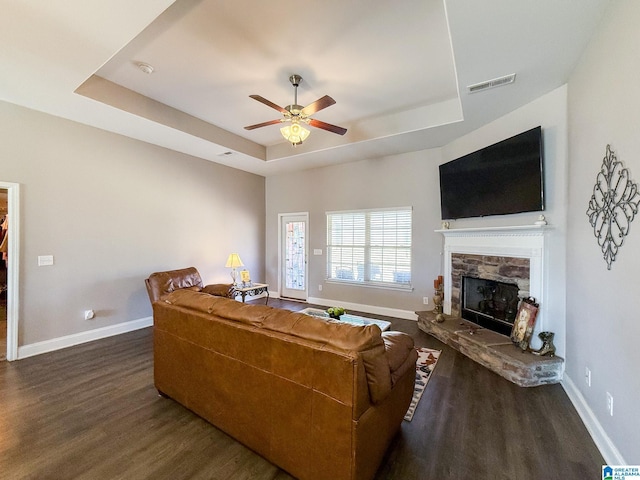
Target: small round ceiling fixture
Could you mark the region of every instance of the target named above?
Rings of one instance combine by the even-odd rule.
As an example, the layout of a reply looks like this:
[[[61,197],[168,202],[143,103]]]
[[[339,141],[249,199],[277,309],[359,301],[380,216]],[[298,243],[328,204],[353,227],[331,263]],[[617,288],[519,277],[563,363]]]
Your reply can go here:
[[[147,74],[152,74],[154,70],[153,66],[147,63],[141,62],[137,62],[136,65],[141,71]]]

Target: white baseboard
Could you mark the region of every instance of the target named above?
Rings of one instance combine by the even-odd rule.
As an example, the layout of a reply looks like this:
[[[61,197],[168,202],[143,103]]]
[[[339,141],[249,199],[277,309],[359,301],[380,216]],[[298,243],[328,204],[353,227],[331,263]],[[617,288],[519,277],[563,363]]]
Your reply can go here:
[[[309,297],[307,301],[309,303],[330,307],[331,306],[340,306],[348,310],[353,310],[361,312],[381,315],[417,321],[417,315],[412,311],[383,307],[367,305],[315,297]]]
[[[33,356],[65,348],[100,339],[129,332],[148,327],[153,326],[153,317],[149,316],[144,318],[109,326],[91,330],[53,339],[22,346],[18,347],[18,359],[22,359]]]
[[[597,447],[608,465],[627,465],[621,454],[604,430],[602,426],[589,406],[586,400],[573,381],[565,374],[561,384],[578,413]]]

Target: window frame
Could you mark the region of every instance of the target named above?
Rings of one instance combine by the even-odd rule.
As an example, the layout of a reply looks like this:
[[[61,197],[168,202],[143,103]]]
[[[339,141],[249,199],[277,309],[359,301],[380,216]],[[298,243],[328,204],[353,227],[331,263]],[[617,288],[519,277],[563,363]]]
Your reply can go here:
[[[326,218],[326,248],[327,256],[326,261],[325,280],[329,283],[343,284],[388,289],[409,291],[413,290],[412,280],[413,230],[413,207],[409,206],[397,207],[334,211],[325,212]],[[408,228],[395,228],[391,230],[391,235],[397,240],[391,245],[385,245],[385,241],[378,243],[372,243],[372,218],[378,217],[383,218],[385,214],[392,212],[398,214],[408,214]],[[336,262],[332,257],[333,249],[352,249],[351,256],[355,256],[353,251],[357,250],[362,260],[362,279],[352,278],[338,278],[332,270]],[[344,242],[332,244],[332,235],[335,229],[333,225],[337,219],[345,220],[347,216],[364,216],[364,227],[357,233],[364,236],[364,242],[361,237],[359,242],[354,241],[351,245]],[[377,267],[380,272],[379,275],[389,275],[388,269],[392,267],[394,276],[399,273],[409,273],[409,282],[399,282],[372,278],[372,267]],[[378,250],[378,258],[382,259],[382,263],[373,263],[372,258],[372,250]],[[396,257],[396,262],[384,262],[384,256],[390,254]],[[359,264],[353,257],[350,263],[352,273]],[[403,252],[404,261],[398,261],[398,252]],[[384,228],[382,232],[377,231],[378,236],[382,233],[383,238],[387,232]],[[406,269],[398,270],[399,266]],[[351,233],[355,235],[355,228]],[[341,261],[340,266],[345,265]],[[396,218],[396,227],[398,223]]]

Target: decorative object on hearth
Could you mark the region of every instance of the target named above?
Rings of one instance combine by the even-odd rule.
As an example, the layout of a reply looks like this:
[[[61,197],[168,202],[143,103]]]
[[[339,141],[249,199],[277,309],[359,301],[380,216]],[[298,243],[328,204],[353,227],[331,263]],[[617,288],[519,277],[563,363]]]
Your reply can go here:
[[[250,97],[282,113],[284,118],[282,118],[244,127],[245,129],[249,130],[285,122],[290,122],[290,124],[281,128],[281,135],[294,146],[301,145],[308,136],[311,132],[301,125],[305,124],[341,135],[345,134],[347,129],[310,118],[309,117],[319,111],[336,103],[334,99],[327,95],[317,100],[311,104],[305,107],[297,104],[297,90],[299,85],[302,81],[302,77],[298,74],[294,74],[289,77],[289,80],[294,87],[294,103],[283,108],[264,98],[259,95],[250,95]]]
[[[443,304],[442,306],[443,298],[443,277],[438,275],[438,278],[434,280],[434,284],[435,294],[433,298],[434,304],[435,321],[441,324],[445,320],[443,312]]]
[[[337,319],[339,320],[342,315],[346,313],[346,310],[342,307],[331,307],[327,309],[327,314],[332,318]]]
[[[405,421],[411,421],[419,401],[423,393],[440,356],[441,351],[423,347],[417,349],[418,355],[418,359],[416,363],[416,377],[413,398],[404,418]]]
[[[616,258],[618,251],[623,244],[625,237],[629,233],[630,223],[638,212],[640,201],[640,196],[637,183],[631,181],[629,172],[617,158],[608,144],[600,171],[597,176],[592,195],[586,212],[608,268],[610,271],[612,263]]]
[[[520,304],[513,327],[511,335],[511,341],[520,347],[524,351],[528,351],[530,340],[534,327],[539,307],[534,297],[523,298]]]
[[[231,268],[231,275],[233,282],[234,286],[237,285],[237,267],[245,266],[237,253],[231,253],[228,257],[227,261],[225,265],[226,268]]]
[[[555,356],[556,347],[553,343],[554,333],[552,332],[545,331],[539,333],[538,336],[542,342],[542,346],[537,350],[530,350],[534,355],[547,356]]]

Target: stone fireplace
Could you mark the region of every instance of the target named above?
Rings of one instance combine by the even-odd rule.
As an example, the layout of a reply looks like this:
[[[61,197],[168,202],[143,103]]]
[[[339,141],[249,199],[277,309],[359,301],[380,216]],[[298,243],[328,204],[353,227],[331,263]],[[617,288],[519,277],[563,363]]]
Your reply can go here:
[[[548,304],[547,285],[545,237],[548,227],[544,225],[438,230],[444,237],[444,321],[436,321],[436,314],[431,310],[418,313],[418,328],[431,335],[475,361],[518,385],[526,387],[560,382],[564,366],[562,357],[537,356],[531,352],[523,352],[519,346],[513,344],[509,337],[519,298],[533,296],[540,305],[532,339],[532,347],[538,332],[546,330]],[[492,328],[483,323],[495,322],[501,328]],[[472,319],[464,318],[465,310],[471,310]]]
[[[512,326],[516,315],[519,299],[529,296],[530,263],[528,258],[523,258],[455,253],[451,254],[451,315],[464,318],[481,326],[505,335],[510,335]]]
[[[460,301],[460,316],[480,326],[505,335],[510,335],[515,319],[519,302],[519,289],[516,284],[475,277],[467,275],[461,275],[462,285]]]
[[[458,317],[462,316],[462,281],[465,276],[508,284],[517,285],[519,298],[531,296],[535,297],[540,306],[534,334],[544,329],[545,308],[543,279],[544,275],[545,241],[545,233],[547,226],[530,226],[458,229],[454,230],[438,230],[444,237],[444,313]]]

